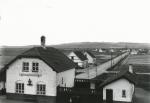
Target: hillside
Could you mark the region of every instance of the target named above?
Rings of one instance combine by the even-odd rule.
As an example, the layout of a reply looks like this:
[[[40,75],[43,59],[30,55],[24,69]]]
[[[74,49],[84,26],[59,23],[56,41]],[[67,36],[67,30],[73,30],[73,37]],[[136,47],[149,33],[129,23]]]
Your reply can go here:
[[[80,42],[78,43],[69,43],[58,45],[53,45],[53,47],[60,48],[150,48],[150,44],[146,43],[130,43],[120,42],[116,43],[110,42]]]

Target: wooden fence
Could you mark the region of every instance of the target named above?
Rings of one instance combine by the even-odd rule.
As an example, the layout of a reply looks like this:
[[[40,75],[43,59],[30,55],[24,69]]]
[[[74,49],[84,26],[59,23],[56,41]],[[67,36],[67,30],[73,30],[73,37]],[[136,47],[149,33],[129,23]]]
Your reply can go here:
[[[90,86],[90,80],[88,79],[76,79],[74,80],[75,86],[75,88],[88,88],[89,90]]]
[[[58,87],[57,90],[57,97],[56,102],[59,103],[102,103],[102,96],[103,98],[102,94],[102,90],[91,89],[83,88],[74,88],[62,87]]]
[[[101,90],[91,89],[75,88],[63,87],[58,87],[57,90],[58,94],[62,94],[75,95],[100,95],[101,94]]]

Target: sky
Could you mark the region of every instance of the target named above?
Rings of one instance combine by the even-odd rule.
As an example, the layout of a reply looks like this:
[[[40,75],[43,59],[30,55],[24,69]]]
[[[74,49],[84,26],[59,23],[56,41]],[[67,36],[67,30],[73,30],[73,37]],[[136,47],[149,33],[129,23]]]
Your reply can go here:
[[[150,31],[150,0],[0,0],[0,46],[8,45],[9,46],[35,45],[40,45],[40,36],[45,34],[46,38],[46,44],[49,45],[74,42],[127,42],[150,43],[150,37],[149,39]]]

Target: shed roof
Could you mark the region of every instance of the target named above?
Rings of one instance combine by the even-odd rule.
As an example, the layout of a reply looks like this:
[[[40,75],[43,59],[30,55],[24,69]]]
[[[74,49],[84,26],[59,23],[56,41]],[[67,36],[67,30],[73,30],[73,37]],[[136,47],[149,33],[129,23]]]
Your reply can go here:
[[[131,83],[136,84],[136,75],[134,73],[130,73],[127,69],[125,70],[123,70],[116,74],[117,75],[112,76],[104,81],[101,85],[100,83],[100,87],[103,87],[109,84],[118,80],[122,78],[124,78],[131,82]]]

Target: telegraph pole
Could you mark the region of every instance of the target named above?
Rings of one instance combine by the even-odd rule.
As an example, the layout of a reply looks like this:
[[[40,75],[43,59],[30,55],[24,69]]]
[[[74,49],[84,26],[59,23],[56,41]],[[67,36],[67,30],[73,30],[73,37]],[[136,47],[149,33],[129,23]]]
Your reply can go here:
[[[96,69],[96,78],[97,76],[97,63],[95,63]]]
[[[111,53],[111,69],[112,67],[112,50],[110,51]]]
[[[90,67],[88,67],[88,79],[90,79],[89,76],[89,71]]]

